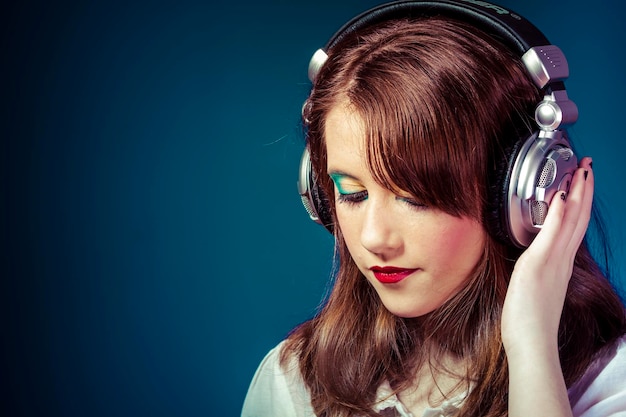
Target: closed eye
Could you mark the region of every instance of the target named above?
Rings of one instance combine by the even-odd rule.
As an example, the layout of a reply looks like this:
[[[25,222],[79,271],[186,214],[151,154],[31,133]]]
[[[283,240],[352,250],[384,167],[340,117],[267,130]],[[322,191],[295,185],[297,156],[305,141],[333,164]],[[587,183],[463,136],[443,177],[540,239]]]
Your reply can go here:
[[[339,202],[344,203],[353,204],[357,204],[367,199],[368,197],[368,191],[358,191],[360,192],[348,193],[339,193],[337,198]]]
[[[412,198],[406,197],[402,197],[398,196],[396,200],[402,201],[406,203],[413,208],[418,209],[423,209],[428,207],[424,204]]]

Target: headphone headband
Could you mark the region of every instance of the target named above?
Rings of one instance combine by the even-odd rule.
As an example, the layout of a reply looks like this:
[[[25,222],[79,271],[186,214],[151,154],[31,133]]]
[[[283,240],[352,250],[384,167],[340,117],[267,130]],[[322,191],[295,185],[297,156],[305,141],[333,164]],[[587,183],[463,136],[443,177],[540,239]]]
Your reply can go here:
[[[543,33],[530,22],[521,16],[500,6],[483,1],[475,0],[452,0],[422,1],[400,0],[377,6],[356,16],[341,27],[329,41],[326,46],[327,49],[339,42],[344,37],[358,29],[396,18],[410,18],[443,15],[465,21],[500,39],[507,47],[516,52],[521,56],[529,49],[536,46],[548,45],[549,42]]]
[[[327,58],[326,52],[351,33],[385,21],[402,18],[416,18],[442,15],[464,21],[482,30],[505,45],[508,49],[520,56],[536,86],[541,89],[549,86],[549,92],[566,90],[562,81],[569,77],[569,69],[564,55],[559,48],[551,44],[542,32],[528,20],[517,14],[500,6],[480,0],[447,0],[427,1],[400,0],[380,5],[363,12],[346,23],[332,36],[323,49],[316,51],[309,64],[308,75],[312,82]],[[576,114],[558,123],[571,124],[578,118]],[[545,124],[553,131],[554,122]]]

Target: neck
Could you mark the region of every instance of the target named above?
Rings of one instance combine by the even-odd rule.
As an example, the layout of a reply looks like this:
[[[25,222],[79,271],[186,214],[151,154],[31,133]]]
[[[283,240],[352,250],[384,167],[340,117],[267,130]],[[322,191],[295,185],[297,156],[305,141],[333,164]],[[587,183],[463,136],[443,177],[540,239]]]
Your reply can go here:
[[[439,353],[435,355],[430,355],[430,359],[424,361],[417,367],[414,378],[408,387],[401,390],[398,395],[402,403],[416,416],[421,416],[426,408],[435,408],[440,406],[444,401],[452,399],[466,393],[469,389],[469,383],[467,377],[467,362],[451,354]]]

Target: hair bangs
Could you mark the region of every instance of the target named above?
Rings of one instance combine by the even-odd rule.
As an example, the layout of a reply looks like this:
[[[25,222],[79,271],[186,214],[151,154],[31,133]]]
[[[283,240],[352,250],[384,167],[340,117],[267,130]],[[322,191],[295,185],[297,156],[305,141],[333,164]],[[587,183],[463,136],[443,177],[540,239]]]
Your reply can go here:
[[[484,160],[483,155],[471,155],[479,149],[467,149],[470,142],[465,135],[475,135],[479,132],[469,131],[471,124],[462,122],[471,118],[470,114],[459,117],[458,101],[442,100],[442,94],[451,94],[438,88],[427,68],[423,68],[418,60],[398,60],[396,66],[391,66],[389,57],[385,57],[385,67],[369,63],[354,80],[348,93],[348,100],[361,117],[366,127],[366,145],[369,168],[374,178],[382,185],[395,192],[407,193],[422,203],[456,216],[468,215],[480,220],[481,206],[476,197],[484,194],[478,190],[481,180],[477,175],[484,170],[478,165]],[[452,81],[450,89],[458,89]],[[456,92],[458,96],[468,97]]]

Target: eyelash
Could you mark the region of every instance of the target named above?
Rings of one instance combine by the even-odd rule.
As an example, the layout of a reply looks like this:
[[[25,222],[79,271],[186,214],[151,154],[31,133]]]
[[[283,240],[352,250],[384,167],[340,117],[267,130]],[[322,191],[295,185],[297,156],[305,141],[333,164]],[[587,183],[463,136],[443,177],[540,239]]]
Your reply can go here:
[[[367,199],[368,195],[367,191],[359,191],[361,192],[349,193],[338,193],[338,201],[341,203],[346,203],[350,205],[355,205]],[[398,196],[397,199],[406,203],[412,208],[417,209],[422,209],[427,207],[426,205],[409,198],[403,197]]]
[[[427,207],[426,205],[415,200],[409,198],[403,197],[396,197],[410,206],[415,209],[423,209]]]
[[[349,193],[338,193],[338,199],[340,203],[346,203],[351,205],[355,205],[367,199],[368,195],[367,191],[359,191],[361,192]]]

